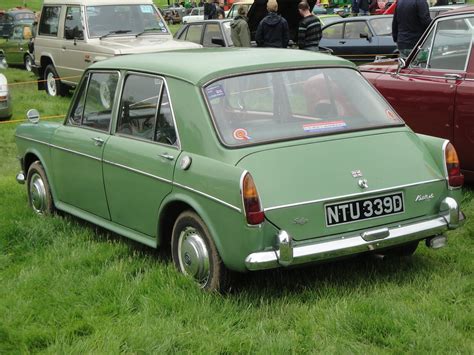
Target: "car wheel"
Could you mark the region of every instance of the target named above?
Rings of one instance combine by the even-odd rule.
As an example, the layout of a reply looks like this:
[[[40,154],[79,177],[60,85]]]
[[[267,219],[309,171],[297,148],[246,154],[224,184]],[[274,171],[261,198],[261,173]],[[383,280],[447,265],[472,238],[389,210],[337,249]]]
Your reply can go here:
[[[28,54],[27,54],[24,59],[24,66],[27,71],[30,72],[32,71],[33,60],[31,56]]]
[[[381,254],[388,257],[408,257],[413,255],[418,247],[419,241],[415,241],[385,250],[380,253]]]
[[[44,74],[45,86],[47,94],[51,96],[59,96],[57,95],[65,96],[66,91],[63,85],[59,79],[59,77],[54,67],[55,66],[51,64],[46,67]]]
[[[222,292],[226,290],[228,277],[228,271],[221,259],[207,227],[201,218],[195,213],[191,211],[185,211],[178,216],[173,227],[171,244],[173,261],[178,270],[184,274],[194,278],[198,283],[200,287],[206,290]]]
[[[53,213],[54,207],[49,185],[44,169],[42,165],[39,161],[35,161],[35,162],[31,164],[28,170],[27,179],[27,183],[29,203],[34,212],[41,215],[47,215]]]

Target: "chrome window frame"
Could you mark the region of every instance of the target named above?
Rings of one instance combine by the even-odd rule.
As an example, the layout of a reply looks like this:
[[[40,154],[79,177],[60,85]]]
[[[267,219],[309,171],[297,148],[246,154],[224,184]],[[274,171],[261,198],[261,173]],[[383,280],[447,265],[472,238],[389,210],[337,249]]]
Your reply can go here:
[[[173,145],[157,142],[154,139],[150,140],[126,134],[117,132],[119,117],[118,117],[121,110],[120,107],[117,106],[116,118],[113,131],[109,134],[124,138],[134,139],[135,140],[154,144],[168,148],[176,149],[178,151],[182,151],[181,145],[181,141],[175,115],[171,97],[169,90],[167,81],[165,77],[161,75],[157,74],[146,73],[135,71],[126,71],[121,82],[121,86],[120,95],[118,98],[118,105],[120,105],[122,99],[123,93],[123,89],[126,82],[126,78],[130,75],[144,76],[161,79],[163,83],[160,92],[160,96],[157,104],[157,108],[155,116],[155,125],[158,120],[158,109],[161,105],[161,101],[164,90],[163,86],[166,91],[168,97],[171,113],[174,125],[174,129],[176,134],[176,143],[177,144]]]

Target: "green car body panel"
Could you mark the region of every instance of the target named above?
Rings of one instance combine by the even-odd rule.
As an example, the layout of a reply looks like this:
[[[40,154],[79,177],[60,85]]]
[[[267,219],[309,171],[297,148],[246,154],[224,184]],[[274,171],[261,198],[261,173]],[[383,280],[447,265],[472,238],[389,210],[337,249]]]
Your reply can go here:
[[[56,207],[155,248],[169,239],[172,213],[183,206],[194,210],[206,224],[225,265],[232,270],[246,271],[246,257],[253,253],[278,249],[276,235],[282,230],[287,231],[297,244],[320,238],[387,226],[395,226],[405,221],[421,221],[438,215],[441,201],[448,196],[460,201],[462,191],[447,188],[443,148],[445,140],[416,134],[405,126],[348,132],[233,148],[229,148],[220,142],[203,93],[203,85],[219,78],[253,72],[291,68],[334,67],[353,68],[349,62],[328,56],[284,50],[232,49],[201,49],[194,51],[165,52],[158,55],[162,64],[157,63],[155,55],[124,56],[93,64],[88,72],[113,70],[121,72],[118,88],[122,86],[127,73],[147,73],[164,79],[171,100],[179,141],[176,146],[166,145],[134,139],[116,133],[119,93],[117,89],[109,132],[46,122],[21,124],[16,130],[16,140],[25,173],[33,160],[40,160],[45,169]],[[393,193],[403,193],[405,204],[403,213],[327,227],[324,215],[327,204]],[[247,225],[241,193],[241,180],[246,171],[252,173],[267,220],[256,226]],[[350,172],[359,168],[369,180],[367,190],[362,192]],[[218,54],[220,59],[211,65],[192,65]],[[185,155],[193,161],[187,170],[178,166]],[[418,195],[431,195],[435,197],[415,203]],[[104,141],[101,147],[91,143],[98,136]],[[172,160],[158,159],[164,154],[172,155]]]

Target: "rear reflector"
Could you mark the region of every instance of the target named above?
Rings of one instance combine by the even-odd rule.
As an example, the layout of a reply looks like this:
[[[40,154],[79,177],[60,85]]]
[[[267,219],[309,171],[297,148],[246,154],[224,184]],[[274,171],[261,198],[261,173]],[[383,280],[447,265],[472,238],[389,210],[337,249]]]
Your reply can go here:
[[[248,224],[253,225],[257,225],[263,222],[265,218],[265,216],[261,206],[259,195],[252,177],[250,173],[246,173],[242,181],[242,192],[243,202],[245,214]]]
[[[461,172],[459,159],[456,151],[454,147],[451,143],[448,143],[445,149],[445,160],[448,177],[448,183],[450,187],[462,187],[464,183],[464,177]]]

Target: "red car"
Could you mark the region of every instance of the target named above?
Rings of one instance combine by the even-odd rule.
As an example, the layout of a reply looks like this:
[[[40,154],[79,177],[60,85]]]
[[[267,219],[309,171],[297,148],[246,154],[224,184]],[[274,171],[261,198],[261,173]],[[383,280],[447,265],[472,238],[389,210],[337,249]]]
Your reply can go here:
[[[448,139],[454,144],[459,155],[464,174],[469,181],[474,182],[474,5],[447,12],[436,18],[429,27],[406,60],[389,60],[371,63],[360,67],[363,74],[384,96],[412,129],[416,132]]]

